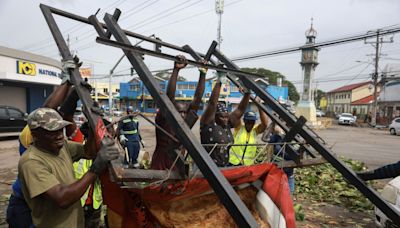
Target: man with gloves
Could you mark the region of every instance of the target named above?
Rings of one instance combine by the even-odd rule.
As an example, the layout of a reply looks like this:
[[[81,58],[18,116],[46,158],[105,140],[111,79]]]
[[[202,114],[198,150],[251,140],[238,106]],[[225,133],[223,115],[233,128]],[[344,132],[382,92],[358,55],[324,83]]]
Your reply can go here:
[[[28,117],[28,123],[33,139],[33,143],[22,156],[18,165],[18,171],[24,197],[32,212],[32,218],[33,222],[36,227],[84,227],[84,221],[83,210],[80,204],[80,199],[90,184],[94,182],[98,176],[104,172],[110,161],[118,158],[119,154],[118,150],[111,139],[107,138],[103,139],[101,147],[97,154],[88,146],[65,140],[63,131],[65,127],[72,123],[64,120],[54,109],[44,108],[40,108],[33,111]],[[72,163],[82,158],[95,159],[89,171],[78,180],[75,179]]]
[[[132,114],[132,110],[129,107],[126,112],[129,117],[119,122],[118,127],[119,138],[122,145],[128,150],[128,154],[129,158],[125,158],[125,163],[131,168],[138,168],[139,166],[137,159],[139,154],[140,148],[140,142],[144,148],[144,143],[141,137],[139,130],[139,122],[137,118],[133,116],[129,116]]]

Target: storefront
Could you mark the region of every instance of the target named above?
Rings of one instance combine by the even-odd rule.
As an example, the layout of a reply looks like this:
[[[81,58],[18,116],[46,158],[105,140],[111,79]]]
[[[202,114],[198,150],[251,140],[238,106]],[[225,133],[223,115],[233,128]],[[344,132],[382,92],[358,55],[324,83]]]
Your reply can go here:
[[[0,105],[14,106],[24,112],[30,112],[42,105],[46,99],[52,92],[55,85],[59,85],[61,82],[60,76],[61,72],[60,66],[60,62],[56,60],[26,52],[21,51],[0,46]]]

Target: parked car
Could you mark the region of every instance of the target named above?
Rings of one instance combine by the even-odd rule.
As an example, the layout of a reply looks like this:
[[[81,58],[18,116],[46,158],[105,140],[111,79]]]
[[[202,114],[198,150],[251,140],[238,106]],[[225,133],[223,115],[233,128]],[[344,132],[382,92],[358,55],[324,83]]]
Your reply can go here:
[[[316,115],[317,117],[321,117],[325,116],[325,113],[321,110],[317,109],[316,111]]]
[[[87,120],[83,112],[79,109],[78,109],[74,112],[74,116],[73,119],[75,123],[79,126],[81,126],[84,122],[88,121]]]
[[[342,113],[342,115],[341,113],[338,121],[338,124],[345,124],[350,125],[355,124],[356,120],[356,117],[349,113]]]
[[[393,119],[392,123],[389,126],[389,130],[392,135],[400,135],[400,117]]]
[[[0,133],[12,133],[10,134],[6,134],[10,136],[13,135],[18,135],[21,130],[26,126],[27,122],[27,118],[28,114],[23,112],[17,108],[10,106],[5,106],[1,105],[0,108]]]

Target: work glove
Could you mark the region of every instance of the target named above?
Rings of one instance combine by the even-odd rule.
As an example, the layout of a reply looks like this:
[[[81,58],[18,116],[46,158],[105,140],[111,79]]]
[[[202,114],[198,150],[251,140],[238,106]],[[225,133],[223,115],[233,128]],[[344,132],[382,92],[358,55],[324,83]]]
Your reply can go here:
[[[378,179],[375,176],[375,174],[373,170],[372,171],[368,171],[357,173],[357,176],[363,180],[365,180],[363,181]]]
[[[79,68],[82,64],[82,62],[79,62],[79,58],[76,56],[72,59],[66,60],[62,60],[62,71],[61,76],[62,82],[61,84],[67,83],[71,84],[70,79],[70,70],[72,70],[76,68]]]
[[[109,138],[104,138],[101,143],[101,147],[97,154],[96,158],[93,162],[91,167],[90,167],[89,171],[94,173],[98,176],[99,176],[104,172],[108,165],[110,161],[114,160],[118,158],[119,158],[119,152],[113,140]]]
[[[120,135],[119,140],[120,138],[120,143],[124,145],[128,140],[124,135]]]
[[[204,67],[199,67],[198,69],[201,74],[206,74],[208,70],[208,68]],[[204,64],[205,64],[208,62],[203,59],[198,62],[200,62]]]

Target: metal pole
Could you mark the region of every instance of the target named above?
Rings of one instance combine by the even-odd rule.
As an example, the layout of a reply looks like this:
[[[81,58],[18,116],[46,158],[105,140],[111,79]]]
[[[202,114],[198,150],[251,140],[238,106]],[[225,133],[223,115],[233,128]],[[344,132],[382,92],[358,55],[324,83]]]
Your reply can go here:
[[[373,109],[372,118],[371,122],[372,126],[376,126],[377,105],[377,85],[378,73],[379,55],[379,46],[380,42],[379,41],[380,32],[381,31],[377,30],[376,41],[376,47],[375,58],[375,70],[373,75],[374,91],[374,98]]]

